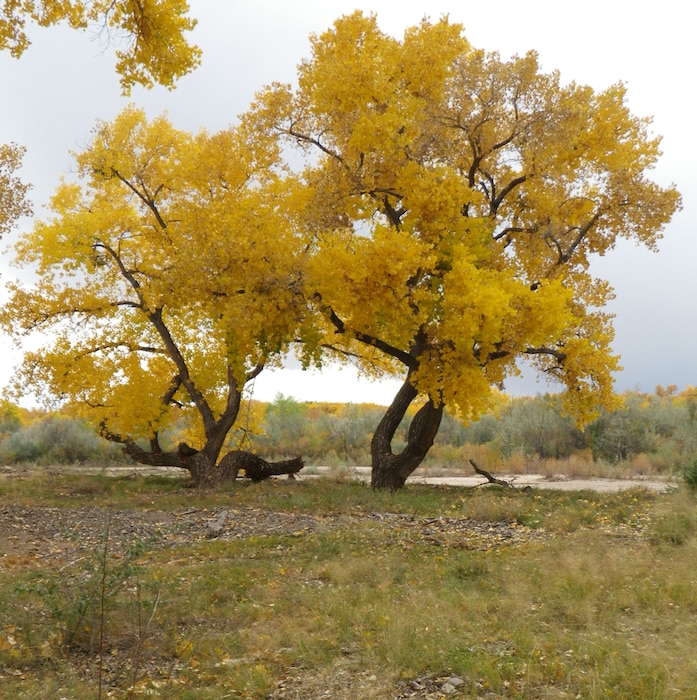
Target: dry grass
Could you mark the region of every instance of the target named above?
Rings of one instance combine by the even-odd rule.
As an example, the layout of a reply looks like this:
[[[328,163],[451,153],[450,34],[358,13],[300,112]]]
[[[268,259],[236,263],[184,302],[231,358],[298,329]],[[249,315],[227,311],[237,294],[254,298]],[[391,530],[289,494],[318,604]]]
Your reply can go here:
[[[104,647],[101,656],[92,649],[67,649],[60,642],[61,610],[80,600],[80,576],[98,576],[105,561],[64,563],[60,577],[38,557],[3,556],[0,589],[0,687],[11,698],[96,698],[100,679],[107,698],[322,698],[397,698],[406,680],[455,675],[465,681],[456,697],[523,698],[689,698],[697,685],[697,666],[692,651],[697,643],[697,518],[694,495],[684,490],[661,496],[638,490],[615,494],[543,492],[526,493],[510,489],[463,489],[413,486],[398,494],[375,493],[363,485],[320,480],[240,485],[224,494],[198,494],[161,479],[110,480],[85,475],[39,483],[32,479],[0,487],[3,508],[15,503],[65,508],[108,500],[116,507],[180,509],[193,505],[313,515],[322,526],[302,532],[271,532],[244,538],[197,539],[171,547],[150,546],[130,562],[123,557],[106,561],[109,572],[131,566],[120,589],[109,593],[103,625]],[[502,539],[496,523],[520,534],[520,539]]]

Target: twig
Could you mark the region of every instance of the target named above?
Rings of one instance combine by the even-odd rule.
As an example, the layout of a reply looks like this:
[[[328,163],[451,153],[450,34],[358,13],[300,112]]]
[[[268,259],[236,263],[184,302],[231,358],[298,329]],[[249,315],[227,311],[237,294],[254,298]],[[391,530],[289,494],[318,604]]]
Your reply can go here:
[[[159,603],[161,591],[158,591],[153,607],[152,611],[144,627],[143,628],[141,614],[142,609],[140,595],[140,587],[138,583],[136,585],[136,601],[138,617],[138,626],[136,642],[136,647],[133,659],[133,665],[132,680],[129,698],[135,698],[136,687],[140,670],[142,649],[144,641],[147,637]]]

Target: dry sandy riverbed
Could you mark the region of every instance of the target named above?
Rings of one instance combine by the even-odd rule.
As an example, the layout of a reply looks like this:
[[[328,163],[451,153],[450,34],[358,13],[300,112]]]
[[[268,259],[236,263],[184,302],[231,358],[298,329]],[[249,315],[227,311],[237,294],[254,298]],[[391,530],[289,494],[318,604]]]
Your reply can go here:
[[[508,474],[494,473],[495,478],[510,482],[515,488],[524,488],[528,486],[537,489],[576,490],[592,490],[602,492],[612,492],[636,488],[642,488],[659,492],[664,492],[678,486],[675,481],[652,478],[620,479],[598,478],[571,478],[561,475],[550,477],[534,474]],[[417,472],[408,479],[408,483],[423,483],[437,485],[447,485],[467,487],[476,487],[487,483],[486,478],[473,474],[452,474],[441,476],[421,475]],[[352,470],[356,472],[357,478],[368,481],[370,477],[370,469],[366,467],[357,467]]]
[[[516,488],[530,487],[536,489],[577,490],[592,490],[602,492],[614,492],[634,488],[643,488],[658,492],[664,492],[676,487],[678,482],[646,477],[630,479],[590,478],[571,478],[561,475],[550,477],[533,474],[508,475],[496,473],[496,477],[510,482]],[[43,471],[51,473],[64,472],[101,473],[111,476],[146,475],[160,474],[186,478],[187,474],[184,470],[173,468],[120,466],[99,467],[77,466],[45,467],[17,467],[4,465],[0,467],[0,477],[6,477],[26,475]],[[486,484],[486,478],[473,474],[452,474],[441,476],[421,475],[417,473],[408,479],[408,483],[420,483],[472,487]],[[316,478],[337,472],[327,467],[309,467],[298,475],[300,479]],[[354,477],[362,481],[370,481],[370,467],[354,467],[340,472],[347,478]]]
[[[540,475],[505,475],[495,474],[496,477],[510,481],[515,488],[523,488],[527,486],[537,489],[576,490],[591,490],[601,492],[612,492],[635,488],[643,488],[658,492],[664,492],[676,487],[676,482],[642,478],[634,479],[615,479],[601,478],[573,479],[562,476],[548,477]],[[417,477],[411,477],[410,481],[416,483],[445,484],[459,486],[474,486],[486,484],[486,479],[477,476],[437,477]]]

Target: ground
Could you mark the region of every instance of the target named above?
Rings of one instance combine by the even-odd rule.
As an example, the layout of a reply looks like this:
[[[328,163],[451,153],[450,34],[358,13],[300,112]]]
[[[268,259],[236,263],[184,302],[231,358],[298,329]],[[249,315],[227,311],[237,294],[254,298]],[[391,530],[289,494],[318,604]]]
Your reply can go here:
[[[1,560],[20,556],[64,566],[99,547],[107,527],[111,546],[118,547],[121,541],[143,540],[148,542],[150,548],[169,547],[210,537],[224,509],[188,508],[176,511],[148,510],[125,510],[97,507],[75,507],[67,508],[9,505],[0,506],[0,539],[4,544]],[[398,529],[400,537],[436,545],[447,544],[455,547],[457,541],[469,549],[490,547],[493,542],[516,544],[522,541],[547,536],[544,531],[528,529],[509,522],[483,522],[466,518],[425,518],[404,514],[374,513],[362,515],[312,515],[275,512],[252,508],[225,509],[225,518],[215,538],[224,540],[276,534],[302,534],[329,530],[345,525],[349,521],[368,520],[379,522],[385,530]]]
[[[405,543],[453,549],[487,550],[497,546],[544,540],[550,536],[543,528],[533,529],[521,526],[514,521],[489,522],[465,517],[432,517],[386,512],[298,513],[240,505],[235,499],[224,499],[225,506],[206,507],[195,504],[165,511],[154,503],[138,508],[94,506],[60,507],[0,503],[0,571],[11,566],[47,565],[55,571],[68,570],[101,547],[107,532],[110,554],[119,548],[121,542],[146,541],[149,549],[167,550],[213,539],[222,541],[291,533],[298,536],[331,531],[365,523]],[[349,650],[330,670],[316,673],[306,668],[291,668],[277,681],[267,700],[314,700],[320,698],[349,699],[398,700],[458,697],[460,679],[444,675],[397,679],[377,678],[371,670],[358,665]],[[544,486],[540,479],[525,482],[518,476],[513,484],[519,488],[527,485],[534,489]],[[81,493],[76,485],[76,502],[83,494],[94,504],[94,492]],[[544,482],[553,487],[570,483],[560,480]],[[607,490],[607,480],[598,480],[598,490]],[[107,656],[104,663],[117,665],[118,658]],[[472,485],[483,480],[474,475]],[[481,697],[500,697],[482,692]],[[85,675],[92,673],[86,666]]]
[[[403,538],[436,546],[444,545],[474,549],[491,547],[492,543],[517,544],[528,540],[548,537],[544,531],[525,528],[503,522],[492,523],[452,517],[424,518],[412,515],[381,513],[323,516],[277,512],[251,508],[208,509],[192,507],[174,511],[88,507],[65,508],[15,505],[0,505],[0,540],[3,544],[0,556],[0,569],[20,563],[31,566],[32,559],[61,572],[102,546],[104,535],[108,529],[110,551],[117,549],[122,541],[147,540],[150,548],[173,547],[213,537],[222,540],[293,532],[300,534],[330,530],[360,519],[370,521]],[[400,700],[435,700],[447,696],[457,697],[460,678],[447,676],[425,676],[395,681],[385,688],[385,678],[379,679],[370,671],[356,665],[348,653],[330,673],[313,674],[306,669],[292,669],[278,681],[268,700],[313,700],[317,698],[364,698]],[[116,657],[107,657],[105,664],[117,663]]]

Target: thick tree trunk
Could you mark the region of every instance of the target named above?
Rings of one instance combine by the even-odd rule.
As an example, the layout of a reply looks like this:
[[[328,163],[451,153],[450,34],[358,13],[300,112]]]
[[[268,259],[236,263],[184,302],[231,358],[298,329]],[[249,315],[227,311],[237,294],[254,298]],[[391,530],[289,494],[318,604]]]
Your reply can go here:
[[[149,451],[142,448],[133,441],[119,439],[128,455],[137,462],[154,466],[166,466],[187,469],[196,488],[214,488],[229,480],[235,480],[242,469],[247,477],[254,481],[261,481],[272,476],[287,475],[291,478],[305,466],[301,457],[275,462],[269,462],[251,453],[238,450],[229,452],[216,464],[218,449],[215,443],[208,445],[201,450],[197,450],[184,443],[179,444],[175,451],[165,452],[155,449]],[[112,440],[116,441],[113,435]]]
[[[195,485],[202,488],[214,488],[229,480],[236,480],[240,471],[244,471],[246,477],[254,481],[260,481],[277,475],[287,475],[291,478],[304,467],[304,463],[301,457],[275,462],[269,462],[249,452],[236,450],[227,453],[216,466],[203,452],[196,453],[191,459],[189,470]]]
[[[292,478],[305,466],[301,457],[275,462],[269,462],[249,452],[235,450],[226,454],[220,462],[217,469],[221,472],[223,479],[235,479],[240,471],[244,471],[246,477],[254,481],[264,480],[272,476],[287,475]]]
[[[193,482],[196,488],[211,488],[217,486],[220,482],[217,478],[215,461],[204,451],[199,451],[187,458],[187,466]]]
[[[443,404],[436,405],[430,398],[419,410],[410,424],[407,435],[407,444],[404,450],[396,455],[392,450],[392,440],[409,406],[418,393],[407,378],[380,422],[374,434],[371,445],[372,468],[371,475],[371,487],[378,489],[387,488],[394,491],[402,488],[408,478],[420,465],[431,447],[439,429],[443,412]]]

